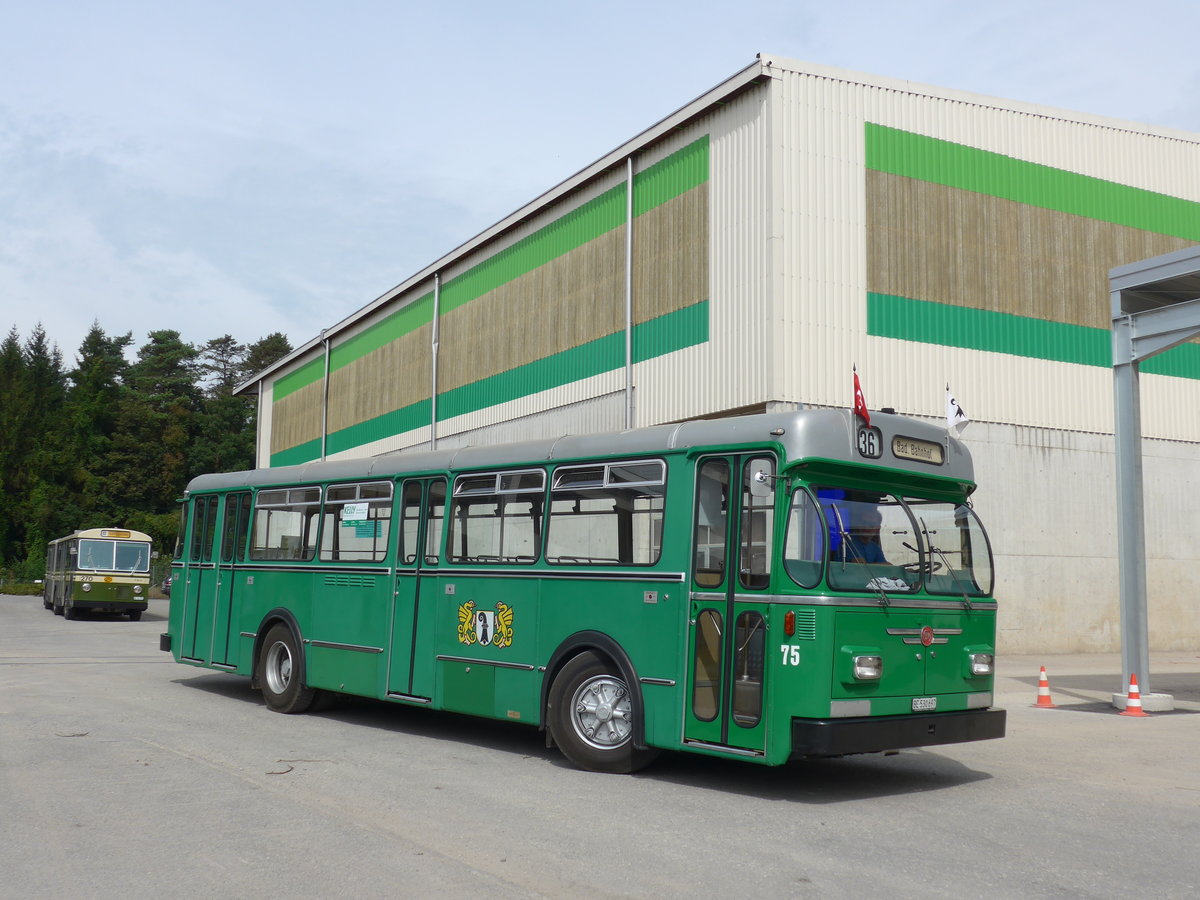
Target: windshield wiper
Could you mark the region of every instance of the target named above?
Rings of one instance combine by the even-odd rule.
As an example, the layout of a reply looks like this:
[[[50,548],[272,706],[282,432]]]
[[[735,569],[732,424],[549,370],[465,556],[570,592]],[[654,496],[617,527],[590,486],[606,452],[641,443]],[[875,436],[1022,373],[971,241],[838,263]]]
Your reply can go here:
[[[846,530],[838,507],[834,504],[829,504],[837,523],[838,533],[841,538],[841,544],[842,570],[845,571],[846,557],[846,547],[849,546],[850,535]],[[879,583],[879,577],[874,577],[865,585],[878,594],[880,606],[889,607],[891,603],[890,598]],[[854,553],[859,563],[867,562],[856,549]]]
[[[964,607],[968,611],[973,611],[973,606],[966,592],[960,583],[943,551],[933,543],[923,517],[919,517],[920,524],[928,546],[931,553],[936,553],[950,575],[954,586],[959,589]],[[932,568],[929,573],[932,575]]]

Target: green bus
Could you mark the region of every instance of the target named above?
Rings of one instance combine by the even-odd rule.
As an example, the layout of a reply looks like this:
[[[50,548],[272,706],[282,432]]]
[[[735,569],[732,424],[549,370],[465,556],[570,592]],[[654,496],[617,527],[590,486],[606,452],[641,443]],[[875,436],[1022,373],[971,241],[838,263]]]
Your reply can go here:
[[[96,528],[77,531],[48,543],[46,573],[43,585],[43,606],[68,619],[76,619],[80,611],[86,609],[127,614],[131,621],[138,621],[147,608],[150,582],[151,539],[147,534],[127,529]]]
[[[967,501],[975,487],[968,449],[942,427],[880,411],[865,424],[849,410],[817,409],[657,426],[613,434],[574,436],[504,445],[426,451],[196,477],[187,489],[164,649],[182,663],[248,675],[271,709],[295,714],[338,692],[536,725],[574,764],[597,771],[634,772],[664,748],[769,763],[1002,737],[1006,711],[993,708],[995,616],[992,554],[986,532]]]

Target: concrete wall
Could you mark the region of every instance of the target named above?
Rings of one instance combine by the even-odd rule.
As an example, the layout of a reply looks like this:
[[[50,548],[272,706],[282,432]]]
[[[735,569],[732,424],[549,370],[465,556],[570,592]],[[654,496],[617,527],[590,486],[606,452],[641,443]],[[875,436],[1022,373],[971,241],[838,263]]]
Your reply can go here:
[[[1110,435],[974,422],[962,436],[974,456],[978,487],[973,504],[988,528],[996,558],[999,613],[998,650],[1003,653],[1112,652],[1121,649],[1117,555],[1114,438]],[[1200,644],[1200,544],[1195,531],[1200,518],[1200,444],[1147,439],[1143,441],[1147,548],[1147,591],[1150,648],[1157,651],[1192,649]]]

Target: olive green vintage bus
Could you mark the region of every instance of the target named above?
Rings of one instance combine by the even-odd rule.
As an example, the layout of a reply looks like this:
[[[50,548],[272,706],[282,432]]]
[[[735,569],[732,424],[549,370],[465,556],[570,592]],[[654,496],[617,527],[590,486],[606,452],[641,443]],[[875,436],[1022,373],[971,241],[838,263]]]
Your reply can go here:
[[[76,619],[79,611],[86,609],[127,614],[130,620],[137,622],[147,607],[150,581],[151,540],[147,534],[127,529],[96,528],[77,531],[49,543],[47,549],[46,575],[43,585],[43,605],[68,619]]]
[[[1005,711],[992,707],[996,602],[990,543],[968,500],[975,486],[969,451],[942,427],[878,412],[867,425],[848,410],[823,409],[673,424],[611,434],[421,452],[198,477],[188,487],[168,623],[160,645],[182,663],[248,675],[273,710],[300,713],[331,692],[534,724],[578,766],[609,772],[633,772],[666,748],[766,763],[996,738],[1005,734]]]

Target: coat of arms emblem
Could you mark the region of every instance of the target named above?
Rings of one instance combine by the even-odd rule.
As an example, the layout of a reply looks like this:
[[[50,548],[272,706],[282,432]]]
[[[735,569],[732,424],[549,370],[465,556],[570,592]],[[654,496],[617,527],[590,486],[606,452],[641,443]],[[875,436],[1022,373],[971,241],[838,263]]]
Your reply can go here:
[[[458,639],[461,644],[469,645],[492,646],[498,648],[503,648],[511,645],[513,641],[513,608],[499,600],[495,610],[476,610],[476,603],[472,600],[458,606]]]

